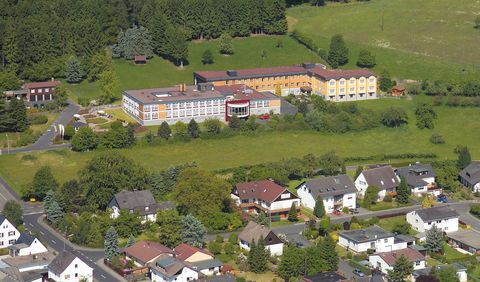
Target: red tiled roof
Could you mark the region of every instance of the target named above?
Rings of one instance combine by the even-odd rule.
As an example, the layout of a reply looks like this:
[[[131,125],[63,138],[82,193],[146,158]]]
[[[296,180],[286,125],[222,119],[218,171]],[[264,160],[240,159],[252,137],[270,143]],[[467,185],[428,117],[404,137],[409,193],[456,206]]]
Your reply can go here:
[[[403,249],[390,252],[386,253],[382,253],[378,254],[388,265],[392,266],[402,255],[406,257],[409,261],[413,262],[418,261],[425,260],[425,258],[419,251],[409,248],[405,248],[407,249]]]
[[[39,88],[48,87],[55,87],[59,85],[60,83],[59,81],[55,81],[56,80],[52,81],[38,82],[25,83],[23,87],[25,89]]]
[[[172,250],[165,246],[155,242],[144,241],[140,241],[125,249],[124,251],[127,255],[132,257],[142,262],[146,263],[154,259],[162,254],[174,254],[173,250]]]
[[[134,60],[137,61],[146,61],[146,56],[140,55],[138,55],[134,57]]]
[[[354,77],[354,78],[374,76],[375,74],[369,70],[365,69],[357,69],[347,70],[335,69],[335,70],[316,67],[316,68],[310,70],[309,72],[317,76],[327,80],[332,79],[342,79],[340,78],[348,79]]]
[[[232,76],[232,78],[246,76],[250,77],[270,75],[280,75],[292,73],[305,74],[308,72],[303,66],[280,66],[278,67],[262,68],[246,69],[240,70],[236,70],[237,74],[236,76]],[[194,73],[206,79],[222,79],[228,77],[227,71],[199,71]]]
[[[190,257],[196,253],[199,252],[203,253],[212,257],[213,259],[214,255],[213,254],[206,250],[195,247],[192,246],[185,243],[181,243],[181,244],[177,246],[174,250],[176,253],[176,258],[183,261],[187,260]]]
[[[259,181],[249,182],[244,183],[240,183],[236,185],[237,192],[240,199],[246,199],[255,198],[263,200],[269,203],[271,203],[281,195],[286,189],[272,181],[268,180],[263,180]]]

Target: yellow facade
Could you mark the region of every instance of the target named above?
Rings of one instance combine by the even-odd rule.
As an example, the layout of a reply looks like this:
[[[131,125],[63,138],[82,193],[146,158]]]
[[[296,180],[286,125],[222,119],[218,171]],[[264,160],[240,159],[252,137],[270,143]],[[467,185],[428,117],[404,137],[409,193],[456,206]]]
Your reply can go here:
[[[314,93],[319,94],[326,96],[350,95],[354,95],[372,93],[376,93],[377,89],[377,82],[376,77],[373,76],[369,77],[351,78],[347,78],[324,80],[318,77],[312,77],[312,89]]]
[[[166,117],[166,105],[164,104],[159,104],[158,107],[158,111],[159,119],[165,119]]]

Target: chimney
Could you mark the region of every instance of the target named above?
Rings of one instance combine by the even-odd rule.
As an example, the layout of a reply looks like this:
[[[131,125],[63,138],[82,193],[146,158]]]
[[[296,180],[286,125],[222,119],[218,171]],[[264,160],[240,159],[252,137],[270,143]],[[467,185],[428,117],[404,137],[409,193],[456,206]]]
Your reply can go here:
[[[54,77],[51,77],[51,81],[53,82],[54,81]]]

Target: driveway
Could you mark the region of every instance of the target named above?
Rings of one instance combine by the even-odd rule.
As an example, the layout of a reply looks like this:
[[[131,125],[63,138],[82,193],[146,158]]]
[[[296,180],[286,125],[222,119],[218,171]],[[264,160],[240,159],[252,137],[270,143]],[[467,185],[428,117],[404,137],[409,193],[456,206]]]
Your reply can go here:
[[[52,143],[52,141],[56,135],[55,126],[61,124],[65,126],[73,117],[80,109],[80,106],[75,103],[69,99],[68,101],[69,105],[63,110],[57,118],[51,125],[40,137],[35,143],[26,147],[10,149],[2,149],[1,154],[28,152],[34,151],[47,150],[69,147],[69,144],[64,144],[56,145]]]

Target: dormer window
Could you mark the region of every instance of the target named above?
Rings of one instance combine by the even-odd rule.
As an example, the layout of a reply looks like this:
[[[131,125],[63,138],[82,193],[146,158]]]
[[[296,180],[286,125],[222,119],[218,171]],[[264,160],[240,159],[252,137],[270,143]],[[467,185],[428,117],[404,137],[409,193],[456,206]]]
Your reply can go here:
[[[145,211],[149,211],[149,207],[147,207],[149,206],[145,207]]]

